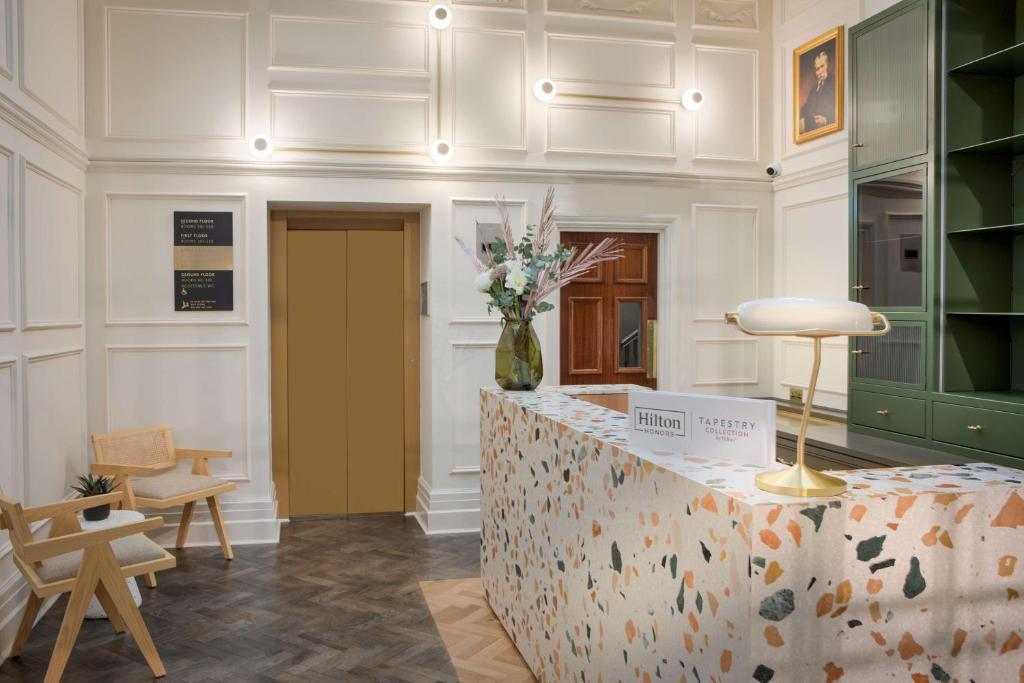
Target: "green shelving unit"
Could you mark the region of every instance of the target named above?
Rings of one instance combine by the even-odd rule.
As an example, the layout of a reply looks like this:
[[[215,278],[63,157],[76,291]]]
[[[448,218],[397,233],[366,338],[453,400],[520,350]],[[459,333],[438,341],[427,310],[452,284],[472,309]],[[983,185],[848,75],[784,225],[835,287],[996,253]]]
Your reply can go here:
[[[850,375],[850,430],[992,462],[1024,468],[1024,0],[906,0],[850,29],[852,106],[862,117],[874,110],[884,120],[887,111],[918,119],[917,128],[929,131],[927,148],[913,157],[866,164],[851,163],[851,285],[862,302],[886,313],[895,326],[889,344],[870,347],[854,341]],[[888,93],[892,76],[857,57],[856,44],[871,44],[870,35],[887,33],[909,37],[905,54],[926,64],[929,97],[923,102],[915,92],[883,108],[871,100],[874,80]],[[905,230],[880,230],[875,214],[898,215],[901,209],[890,189],[882,211],[865,200],[866,188],[913,168],[923,172],[920,195],[922,235],[907,235]],[[891,252],[881,257],[870,245],[885,242],[900,244],[899,258]],[[858,142],[858,127],[877,129],[882,121],[852,121],[851,144]],[[879,286],[896,305],[863,294]],[[907,255],[920,251],[921,265],[909,263]],[[922,290],[922,306],[906,305]],[[922,19],[927,39],[919,38]],[[919,267],[920,283],[910,277]]]

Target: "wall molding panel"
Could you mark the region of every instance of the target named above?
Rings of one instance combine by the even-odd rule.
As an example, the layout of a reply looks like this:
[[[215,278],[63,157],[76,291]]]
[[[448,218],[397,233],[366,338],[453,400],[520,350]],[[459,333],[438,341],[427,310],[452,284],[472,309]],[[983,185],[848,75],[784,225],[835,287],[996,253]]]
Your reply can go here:
[[[9,496],[19,501],[23,498],[24,464],[19,443],[20,428],[18,419],[20,382],[17,358],[12,356],[2,356],[0,360],[0,433],[4,438],[4,442],[0,444],[0,488]],[[0,549],[0,557],[4,550]]]
[[[781,350],[781,358],[779,372],[779,384],[786,387],[807,388],[810,375],[813,353],[813,341],[791,338],[782,338],[780,342]],[[847,373],[846,358],[849,348],[848,343],[823,341],[822,346],[822,370],[816,391],[845,396],[847,392],[846,379]]]
[[[249,256],[246,205],[247,194],[171,194],[149,193],[105,193],[104,233],[106,264],[104,271],[105,291],[105,325],[109,327],[214,326],[244,326],[249,324]],[[173,294],[167,274],[173,271],[172,225],[174,210],[231,211],[234,215],[234,268],[234,311],[175,312]],[[142,217],[131,213],[146,211],[130,205],[135,203],[154,205],[151,211],[160,217]],[[114,226],[123,204],[125,227]],[[159,258],[154,264],[153,255]]]
[[[568,83],[591,85],[666,88],[676,88],[676,51],[674,42],[575,34],[546,33],[547,76],[559,84]]]
[[[112,344],[106,346],[106,431],[134,428],[148,424],[169,423],[174,431],[176,443],[181,447],[218,448],[232,451],[234,456],[221,462],[211,462],[214,475],[230,481],[250,482],[252,472],[252,455],[250,446],[251,398],[247,389],[250,372],[248,344]],[[203,367],[201,355],[236,356],[235,368],[218,361]],[[146,356],[146,362],[129,363],[128,356]],[[128,363],[127,375],[119,376],[119,363]],[[217,410],[204,410],[204,402],[215,402]],[[154,386],[163,387],[158,397],[146,388]],[[134,392],[125,393],[127,386],[142,389],[144,395]],[[216,423],[202,424],[201,418],[209,416]],[[181,358],[190,355],[188,362],[181,362]],[[224,376],[233,370],[234,376]]]
[[[85,387],[85,350],[82,346],[62,349],[23,353],[24,367],[23,450],[24,454],[23,491],[23,503],[30,506],[58,501],[69,497],[68,486],[74,478],[88,469],[87,442],[87,421]],[[71,375],[40,377],[45,372],[57,373],[56,368],[72,358],[74,362],[65,370]]]
[[[609,105],[591,105],[560,104],[547,106],[547,153],[666,159],[675,159],[675,131],[676,111],[672,109],[647,107],[629,107]]]
[[[452,34],[452,80],[451,89],[453,142],[458,147],[482,148],[526,151],[527,122],[526,111],[526,32],[470,28],[456,28]]]
[[[104,43],[105,137],[119,140],[180,142],[202,140],[240,140],[245,137],[248,66],[248,15],[237,13],[140,8],[105,7]],[[146,68],[156,53],[160,58],[158,62],[163,71]]]
[[[82,327],[84,323],[84,238],[83,193],[81,188],[22,158],[20,188],[21,316],[23,330]],[[63,252],[55,248],[59,245],[69,245]],[[33,185],[34,180],[47,185]],[[60,193],[70,193],[61,199]]]
[[[450,474],[480,474],[480,460],[479,387],[492,384],[493,378],[493,362],[497,341],[469,340],[450,341],[450,360],[452,372],[449,395],[452,441]],[[477,374],[467,377],[464,371],[466,366],[459,360],[459,356],[483,351],[486,358],[484,364],[486,369],[484,379]],[[470,407],[477,410],[469,410],[463,400],[467,398],[461,394],[474,388]],[[468,388],[462,385],[461,380],[468,380]]]
[[[0,263],[6,264],[6,272],[0,278],[0,332],[8,332],[17,329],[18,307],[18,251],[16,227],[17,223],[17,215],[15,209],[15,181],[16,173],[14,152],[0,145],[0,206],[5,208],[0,217]]]
[[[271,21],[270,69],[318,70],[381,75],[397,75],[430,78],[430,56],[429,29],[426,25],[406,24],[388,21],[271,15]]]
[[[692,20],[695,27],[721,30],[751,32],[759,31],[759,14],[758,0],[693,0],[692,5],[693,9]]]
[[[402,152],[424,152],[430,141],[430,96],[410,94],[272,90],[271,95],[271,134],[279,145],[332,150],[368,150]],[[320,121],[319,125],[311,126],[310,121]]]
[[[13,12],[13,0],[0,0],[0,76],[10,81],[15,81],[14,66],[14,26],[15,20]]]
[[[584,15],[599,19],[666,24],[674,24],[676,19],[674,0],[545,0],[546,13],[551,14]]]
[[[718,323],[724,327],[724,313],[735,308],[741,302],[758,298],[759,284],[759,208],[752,206],[693,204],[692,215],[694,245],[691,255],[691,270],[693,274],[692,301],[693,321]]]
[[[693,386],[755,385],[760,381],[758,339],[714,338],[694,339],[691,353]]]
[[[83,54],[84,20],[84,0],[62,0],[63,5],[71,5],[76,9],[72,26],[63,25],[58,20],[62,15],[59,8],[51,14],[35,15],[39,11],[55,10],[55,2],[44,3],[37,0],[19,0],[18,15],[18,56],[19,84],[21,91],[62,122],[79,134],[84,130],[84,111],[85,87]],[[43,39],[54,43],[42,45],[34,54],[27,51],[34,46],[33,41]],[[76,45],[75,51],[53,49],[61,45]],[[61,63],[57,60],[71,56],[71,63]],[[31,25],[28,20],[41,22],[41,26]]]
[[[704,107],[697,113],[694,128],[694,160],[745,161],[753,162],[759,159],[760,140],[759,85],[759,53],[757,49],[736,48],[694,44],[693,51],[694,86],[703,90],[706,98]]]

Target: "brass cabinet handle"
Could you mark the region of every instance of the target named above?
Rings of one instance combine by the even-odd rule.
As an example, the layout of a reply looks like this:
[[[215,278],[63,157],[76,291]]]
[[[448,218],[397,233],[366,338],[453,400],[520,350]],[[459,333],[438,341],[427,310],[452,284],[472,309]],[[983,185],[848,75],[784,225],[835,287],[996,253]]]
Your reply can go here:
[[[646,377],[650,379],[657,379],[657,337],[658,325],[657,320],[648,320],[647,325],[647,370]]]
[[[967,428],[969,431],[977,433],[981,432],[983,429],[982,425],[978,424],[974,424],[976,425],[968,425]]]
[[[855,143],[851,146],[854,148],[862,148],[866,146],[862,143]]]
[[[875,411],[879,416],[883,416],[884,417],[889,415],[889,410],[885,409],[881,409]]]
[[[871,353],[870,351],[862,349],[855,349],[850,352],[854,355],[867,355]]]
[[[870,286],[867,286],[859,284],[851,287],[851,289],[855,290],[856,291],[861,291],[870,289]]]

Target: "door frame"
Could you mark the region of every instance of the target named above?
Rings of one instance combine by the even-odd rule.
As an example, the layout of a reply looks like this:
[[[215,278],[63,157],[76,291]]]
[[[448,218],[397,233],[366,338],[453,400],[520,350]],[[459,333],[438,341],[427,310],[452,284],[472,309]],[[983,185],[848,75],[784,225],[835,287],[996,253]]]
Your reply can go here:
[[[420,214],[415,212],[375,211],[357,211],[285,210],[271,209],[268,215],[268,246],[271,382],[271,430],[272,476],[276,492],[279,519],[289,519],[289,485],[287,351],[287,234],[289,221],[315,223],[316,227],[307,226],[303,229],[383,229],[403,232],[404,279],[403,283],[404,379],[404,444],[403,505],[405,513],[415,512],[417,487],[420,474],[420,329],[419,312],[420,282]]]
[[[627,233],[648,233],[657,235],[658,263],[657,291],[658,349],[656,382],[658,390],[675,391],[672,339],[678,339],[674,329],[677,322],[674,313],[677,309],[677,288],[672,286],[671,274],[676,272],[676,251],[678,236],[678,216],[649,216],[633,217],[557,215],[553,218],[558,226],[559,241],[562,233],[583,232]],[[551,323],[546,325],[544,359],[551,359],[550,369],[545,371],[545,375],[554,379],[551,383],[557,384],[561,375],[560,358],[562,331],[558,311],[552,311]]]

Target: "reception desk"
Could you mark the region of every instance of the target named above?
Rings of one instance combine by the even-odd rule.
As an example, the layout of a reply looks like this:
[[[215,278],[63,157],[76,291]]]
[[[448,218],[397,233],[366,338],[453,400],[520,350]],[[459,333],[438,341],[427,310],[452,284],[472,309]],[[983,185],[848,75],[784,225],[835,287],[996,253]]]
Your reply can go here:
[[[682,455],[640,456],[629,451],[626,414],[612,408],[631,387],[547,387],[534,392],[481,391],[482,579],[488,602],[539,681],[678,683],[857,681],[1024,681],[1024,472],[983,463],[844,471],[851,490],[835,498],[801,499],[768,494],[754,487],[755,468]]]

